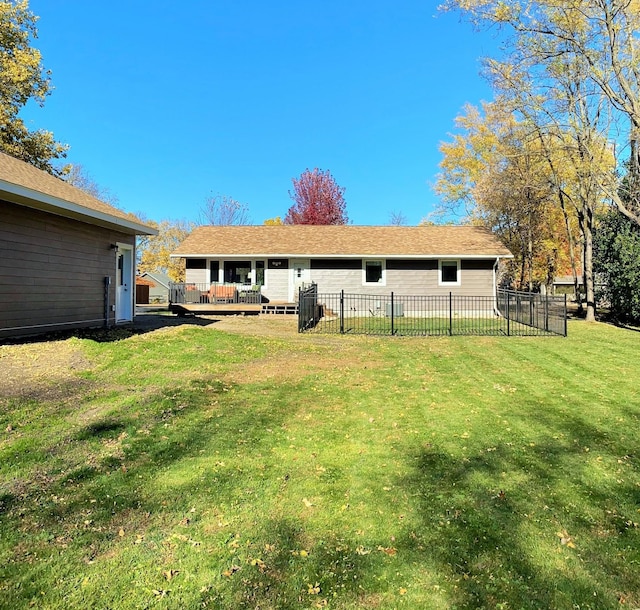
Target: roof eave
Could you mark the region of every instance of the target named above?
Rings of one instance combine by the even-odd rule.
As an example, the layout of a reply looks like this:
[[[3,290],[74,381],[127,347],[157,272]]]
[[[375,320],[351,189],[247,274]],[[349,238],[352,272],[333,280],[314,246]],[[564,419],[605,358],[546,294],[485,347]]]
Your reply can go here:
[[[44,211],[72,219],[120,231],[124,233],[138,235],[158,235],[157,230],[141,223],[108,214],[95,210],[31,189],[5,181],[0,179],[0,198],[4,199],[9,202]]]
[[[513,258],[513,254],[509,253],[492,253],[488,252],[479,254],[461,254],[457,253],[437,254],[352,254],[334,253],[320,254],[298,253],[252,253],[248,254],[232,253],[174,253],[170,254],[170,258],[222,258],[237,257],[260,258],[321,258],[331,259],[338,258],[353,259],[374,258],[397,259],[435,259],[450,258],[470,260],[474,260],[492,258]]]

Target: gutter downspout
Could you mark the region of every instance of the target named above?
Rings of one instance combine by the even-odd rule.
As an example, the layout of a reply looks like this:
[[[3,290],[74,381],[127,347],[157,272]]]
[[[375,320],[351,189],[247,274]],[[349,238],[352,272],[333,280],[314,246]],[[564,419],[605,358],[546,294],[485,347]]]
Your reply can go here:
[[[497,270],[500,260],[500,256],[497,256],[496,261],[493,267],[493,290],[494,304],[493,306],[495,315],[501,318],[501,314],[498,307],[497,298]]]

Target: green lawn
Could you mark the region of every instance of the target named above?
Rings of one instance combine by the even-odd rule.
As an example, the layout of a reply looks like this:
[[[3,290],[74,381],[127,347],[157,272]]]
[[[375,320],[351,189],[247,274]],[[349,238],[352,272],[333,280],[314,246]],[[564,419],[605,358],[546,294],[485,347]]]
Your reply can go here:
[[[253,337],[206,328],[180,327],[103,343],[74,338],[59,343],[60,353],[74,353],[75,371],[40,381],[24,397],[0,396],[0,608],[213,608],[218,609],[391,608],[640,608],[640,384],[639,333],[604,325],[572,322],[568,338],[465,337],[389,338],[305,335]],[[5,346],[0,361],[23,346]]]

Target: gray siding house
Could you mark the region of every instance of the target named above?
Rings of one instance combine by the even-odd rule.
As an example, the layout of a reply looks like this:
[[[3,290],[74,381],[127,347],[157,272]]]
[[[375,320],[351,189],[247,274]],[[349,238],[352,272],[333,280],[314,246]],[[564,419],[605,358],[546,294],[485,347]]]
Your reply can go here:
[[[416,226],[410,227],[384,226],[265,225],[261,226],[204,226],[196,228],[172,255],[186,260],[186,282],[205,286],[214,283],[227,283],[261,287],[262,295],[271,302],[294,302],[300,285],[315,282],[320,293],[334,293],[344,290],[351,293],[378,295],[392,292],[409,295],[434,295],[453,294],[479,296],[493,296],[496,291],[496,271],[500,260],[513,256],[489,230],[472,226]]]
[[[135,218],[97,199],[59,179],[26,163],[0,152],[0,339],[72,328],[100,326],[132,322],[134,313],[135,238],[137,234],[153,235],[157,232]]]
[[[150,282],[148,300],[149,303],[167,303],[169,298],[169,287],[171,280],[166,273],[153,271],[155,272],[145,272],[140,274],[139,277]]]

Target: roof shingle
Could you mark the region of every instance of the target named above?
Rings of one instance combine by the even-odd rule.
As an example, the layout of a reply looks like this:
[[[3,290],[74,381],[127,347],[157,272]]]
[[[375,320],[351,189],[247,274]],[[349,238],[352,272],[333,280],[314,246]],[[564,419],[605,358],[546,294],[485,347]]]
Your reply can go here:
[[[462,257],[510,257],[511,253],[490,230],[473,226],[364,226],[342,225],[262,225],[258,226],[202,226],[195,229],[175,251],[172,255],[190,257],[266,256],[273,257],[302,256],[325,257],[437,257],[441,256]]]
[[[50,174],[27,163],[0,152],[0,181],[43,195],[84,208],[89,216],[96,213],[106,215],[120,221],[124,221],[129,224],[135,224],[145,227],[143,223],[133,215],[124,212],[92,196],[80,189]],[[150,233],[155,233],[155,229],[151,229]]]

